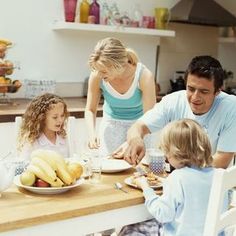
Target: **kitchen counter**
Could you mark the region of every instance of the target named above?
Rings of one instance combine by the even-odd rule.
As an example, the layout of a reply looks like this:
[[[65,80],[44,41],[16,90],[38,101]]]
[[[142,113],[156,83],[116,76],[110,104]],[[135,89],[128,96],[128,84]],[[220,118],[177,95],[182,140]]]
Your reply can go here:
[[[29,192],[21,188],[19,189],[15,186],[13,186],[1,194],[0,207],[1,211],[0,218],[0,235],[14,235],[30,235],[31,229],[37,235],[54,235],[57,231],[57,235],[63,235],[63,231],[67,230],[67,235],[80,235],[91,230],[95,230],[113,226],[112,221],[117,225],[122,221],[123,224],[141,221],[151,217],[145,209],[144,204],[144,198],[141,191],[124,184],[124,189],[128,192],[128,194],[114,188],[114,183],[118,181],[124,183],[124,179],[132,175],[134,170],[132,169],[120,173],[106,174],[102,174],[102,179],[100,184],[91,184],[86,179],[85,183],[67,192],[55,195],[41,195]],[[141,211],[133,215],[128,215],[123,212],[124,209],[141,206]],[[118,211],[119,214],[124,214],[121,218],[113,218],[114,211]],[[101,218],[101,214],[97,220],[96,218],[98,214],[107,212],[106,219]],[[70,226],[66,227],[63,222],[67,224],[74,223],[76,228]],[[13,231],[17,229],[21,232]],[[135,220],[136,216],[140,218]],[[161,189],[158,193],[160,195]],[[127,219],[125,222],[123,218]],[[42,231],[45,230],[46,234]],[[97,228],[94,226],[97,224]]]
[[[11,102],[8,104],[1,104],[0,102],[0,122],[14,122],[16,116],[21,116],[24,114],[26,107],[31,100],[29,99],[11,99]],[[71,116],[73,116],[77,118],[83,118],[86,104],[86,98],[84,97],[71,97],[69,98],[63,98],[65,101],[68,107]],[[97,113],[97,117],[102,117],[103,112],[102,111],[102,107],[103,101],[101,100],[98,107]],[[160,102],[162,96],[157,96],[157,102]]]
[[[7,104],[0,104],[0,122],[14,122],[16,116],[21,116],[24,114],[26,107],[31,100],[29,99],[11,99],[11,103]],[[86,104],[86,98],[82,97],[72,97],[70,98],[64,98],[71,116],[73,116],[77,118],[83,118]],[[102,104],[99,104],[98,109],[97,116],[100,117],[102,116]]]

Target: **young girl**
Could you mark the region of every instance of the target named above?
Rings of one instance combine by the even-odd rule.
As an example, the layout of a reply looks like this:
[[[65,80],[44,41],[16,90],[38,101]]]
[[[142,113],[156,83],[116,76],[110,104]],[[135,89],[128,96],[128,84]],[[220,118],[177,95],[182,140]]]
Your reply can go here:
[[[212,180],[214,169],[211,165],[213,160],[211,154],[211,147],[210,142],[206,133],[197,122],[189,119],[185,119],[169,123],[163,130],[160,142],[160,147],[171,165],[176,168],[167,178],[163,184],[163,196],[158,196],[149,186],[145,177],[138,177],[136,180],[137,185],[142,189],[145,199],[145,205],[155,219],[140,223],[124,227],[119,234],[121,236],[127,235],[131,236],[142,235],[149,236],[156,235],[160,235],[160,224],[163,224],[163,235],[168,236],[198,236],[203,235],[204,226]]]
[[[68,145],[66,139],[65,123],[69,115],[67,110],[67,106],[62,98],[53,94],[47,93],[33,99],[28,106],[23,117],[18,137],[18,150],[21,158],[28,160],[30,159],[30,155],[32,151],[39,148],[52,150],[56,151],[65,157],[68,157]]]
[[[103,156],[109,155],[123,143],[126,139],[126,135],[127,131],[132,124],[147,111],[152,108],[156,101],[154,79],[152,73],[143,64],[139,62],[136,53],[132,50],[124,46],[118,39],[112,38],[105,38],[97,43],[94,50],[89,59],[89,64],[92,71],[89,80],[87,102],[86,106],[85,117],[88,129],[89,139],[89,148],[97,148],[101,145],[100,150]],[[100,127],[99,138],[96,133],[96,126],[95,121],[97,108],[102,93],[104,98],[103,117]]]

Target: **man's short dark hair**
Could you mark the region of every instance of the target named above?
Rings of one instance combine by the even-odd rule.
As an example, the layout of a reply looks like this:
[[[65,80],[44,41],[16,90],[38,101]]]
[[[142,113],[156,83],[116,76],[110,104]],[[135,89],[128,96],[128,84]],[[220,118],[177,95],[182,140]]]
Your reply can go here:
[[[185,73],[185,81],[187,81],[187,78],[189,74],[195,75],[199,77],[201,77],[205,79],[212,80],[213,78],[214,82],[215,92],[219,91],[219,90],[223,85],[223,81],[225,76],[224,71],[219,61],[216,59],[210,56],[197,56],[192,59]]]

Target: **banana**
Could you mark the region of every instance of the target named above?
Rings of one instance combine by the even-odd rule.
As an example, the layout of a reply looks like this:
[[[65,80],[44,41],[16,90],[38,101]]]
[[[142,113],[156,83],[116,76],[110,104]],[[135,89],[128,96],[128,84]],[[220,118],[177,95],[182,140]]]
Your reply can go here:
[[[70,185],[73,184],[74,180],[75,182],[74,177],[73,179],[65,163],[64,166],[62,163],[58,162],[57,163],[57,175],[66,185]]]
[[[34,151],[31,154],[32,164],[33,164],[40,167],[51,179],[51,181],[55,181],[55,175],[51,172],[54,171],[56,172],[56,176],[59,177],[62,182],[66,185],[71,185],[75,180],[70,173],[68,169],[65,161],[63,157],[56,152],[55,151],[39,149]],[[47,164],[49,165],[45,165],[45,161]],[[41,160],[43,161],[38,161]]]
[[[48,176],[54,180],[56,180],[57,177],[55,172],[52,168],[47,162],[42,159],[38,157],[33,157],[31,161],[31,163],[32,163],[37,166],[41,168],[44,172],[46,172]]]
[[[0,39],[0,44],[4,44],[4,45],[8,46],[12,45],[12,42],[6,39]]]
[[[54,160],[55,159],[53,159],[50,157],[51,153],[52,152],[48,150],[38,149],[36,150],[34,150],[31,154],[31,159],[33,159],[35,157],[39,158],[48,163],[55,172],[57,170],[57,166]]]
[[[27,170],[31,171],[33,173],[39,178],[48,183],[52,186],[50,187],[62,187],[63,185],[62,180],[61,182],[59,178],[58,178],[55,180],[51,179],[47,174],[46,172],[45,172],[39,167],[33,164],[30,164],[27,168]]]

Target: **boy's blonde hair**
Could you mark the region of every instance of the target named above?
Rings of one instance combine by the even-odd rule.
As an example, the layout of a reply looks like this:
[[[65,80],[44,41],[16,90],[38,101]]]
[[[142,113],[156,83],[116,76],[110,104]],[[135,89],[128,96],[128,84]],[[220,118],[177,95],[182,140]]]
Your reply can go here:
[[[213,160],[211,154],[211,145],[208,137],[205,131],[196,121],[189,119],[184,119],[172,122],[165,126],[162,132],[161,136],[160,147],[163,152],[168,156],[177,160],[184,166],[193,166],[201,168],[211,166]]]
[[[104,67],[108,68],[112,70],[121,71],[126,64],[129,63],[133,65],[137,65],[138,60],[138,56],[137,55],[132,49],[128,48],[125,47],[118,39],[114,38],[106,38],[104,39],[99,41],[95,47],[94,51],[90,56],[89,61],[89,65],[92,70],[97,71],[99,67]]]
[[[69,115],[66,104],[62,98],[56,95],[48,93],[47,93],[40,96],[34,98],[27,107],[25,112],[22,118],[22,122],[18,136],[18,150],[21,150],[25,143],[29,143],[31,144],[35,142],[40,136],[42,133],[43,129],[45,125],[45,121],[47,112],[51,109],[53,105],[60,103],[64,104],[64,110],[65,120],[66,121]],[[64,123],[61,129],[61,130],[57,133],[63,137],[67,137],[66,136],[65,126],[64,128],[65,121]]]

